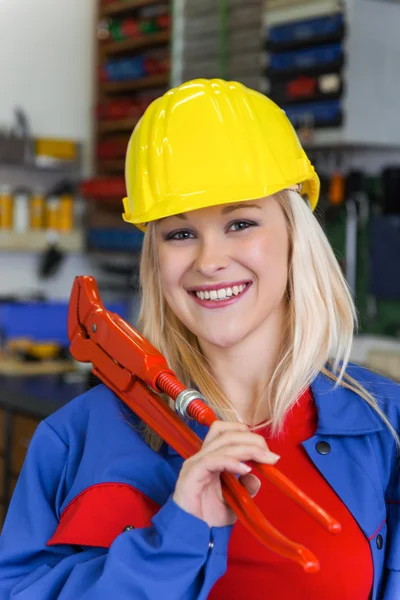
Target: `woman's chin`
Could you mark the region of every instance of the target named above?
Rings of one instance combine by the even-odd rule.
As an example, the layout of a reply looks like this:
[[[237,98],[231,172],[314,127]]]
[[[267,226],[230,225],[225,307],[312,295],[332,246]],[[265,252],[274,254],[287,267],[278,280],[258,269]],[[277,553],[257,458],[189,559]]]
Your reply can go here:
[[[229,349],[234,347],[238,345],[242,341],[245,336],[238,331],[227,333],[228,332],[205,331],[203,330],[202,332],[197,334],[201,346],[202,343],[223,349]]]

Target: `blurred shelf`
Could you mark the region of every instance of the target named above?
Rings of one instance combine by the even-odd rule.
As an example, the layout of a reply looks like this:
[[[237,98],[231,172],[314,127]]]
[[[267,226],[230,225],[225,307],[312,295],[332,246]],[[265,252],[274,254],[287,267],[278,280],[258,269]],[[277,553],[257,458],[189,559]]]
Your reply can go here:
[[[102,6],[100,10],[100,16],[111,16],[130,11],[130,10],[143,7],[156,4],[164,4],[161,0],[123,0],[115,2]]]
[[[23,169],[32,173],[55,172],[72,172],[79,171],[81,167],[81,145],[74,140],[48,139],[29,137],[8,137],[0,132],[0,169],[19,170]]]
[[[87,248],[92,251],[102,251],[125,252],[131,251],[136,252],[140,252],[143,241],[143,233],[136,228],[129,225],[125,227],[87,227],[86,234]]]
[[[97,166],[98,166],[97,170],[99,173],[120,172],[124,172],[125,166],[125,159],[115,159],[113,160],[103,161],[99,162]]]
[[[161,74],[150,76],[129,81],[117,82],[107,82],[102,85],[103,92],[119,92],[132,91],[159,86],[168,85],[170,77],[169,72]]]
[[[23,170],[27,172],[40,174],[41,173],[47,174],[58,173],[76,173],[80,167],[79,163],[72,161],[71,162],[65,161],[52,161],[44,162],[36,164],[34,163],[16,163],[0,162],[0,169],[4,169],[16,171],[20,171]]]
[[[129,119],[124,119],[108,121],[99,121],[97,129],[99,134],[106,133],[111,133],[125,131],[132,131],[140,119],[135,118],[131,118]]]
[[[28,376],[34,376],[53,375],[71,372],[78,370],[74,361],[66,360],[50,360],[30,362],[23,362],[18,360],[2,358],[0,361],[0,374],[3,375]]]
[[[131,227],[127,233],[119,228],[114,240],[112,229],[99,230],[95,228],[105,225],[110,229],[117,215],[119,224],[122,207],[121,199],[126,195],[124,180],[125,155],[131,133],[138,123],[145,108],[154,97],[160,96],[169,89],[171,78],[171,48],[172,34],[171,27],[173,3],[168,0],[115,0],[110,2],[98,2],[98,13],[100,20],[106,21],[100,27],[106,29],[109,21],[122,22],[127,17],[137,21],[151,19],[160,13],[162,20],[152,28],[163,27],[167,29],[148,33],[140,32],[136,37],[122,40],[96,38],[97,63],[105,77],[101,76],[97,83],[96,106],[109,105],[106,111],[96,113],[94,127],[96,149],[94,171],[97,181],[90,181],[82,186],[84,197],[90,202],[90,214],[92,227],[87,227],[85,233],[85,251],[92,253],[112,253],[131,254],[140,251],[142,240],[135,237]],[[120,75],[130,78],[118,79],[118,69],[112,70],[113,63],[121,63],[139,58],[137,67],[123,70]],[[155,5],[155,7],[135,13],[136,10]],[[110,67],[112,79],[107,79],[108,66]],[[142,63],[148,68],[139,70]],[[117,107],[121,99],[122,105]],[[116,106],[110,106],[115,102]],[[104,179],[104,190],[102,185]]]
[[[48,232],[44,230],[19,232],[9,231],[0,231],[0,250],[7,251],[43,251],[50,245],[50,237]],[[72,252],[79,252],[83,250],[84,246],[84,236],[82,231],[76,230],[69,233],[51,233],[51,241],[56,240],[56,243],[61,250]]]
[[[117,42],[106,43],[101,49],[104,53],[113,54],[121,53],[126,51],[139,49],[160,44],[166,43],[170,41],[171,36],[169,31],[162,31],[156,33],[147,35],[137,39],[133,39]]]
[[[345,130],[345,126],[334,128],[317,128],[305,137],[301,131],[296,130],[302,144],[306,151],[330,149],[333,148],[338,149],[367,150],[378,151],[382,150],[399,152],[389,144],[378,142],[373,143],[353,136],[350,138]]]

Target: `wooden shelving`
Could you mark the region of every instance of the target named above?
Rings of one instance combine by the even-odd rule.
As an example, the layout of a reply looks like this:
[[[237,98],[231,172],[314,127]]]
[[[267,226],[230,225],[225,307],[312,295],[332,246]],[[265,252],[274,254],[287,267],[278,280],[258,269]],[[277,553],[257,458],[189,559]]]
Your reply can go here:
[[[98,163],[98,170],[101,174],[114,173],[123,173],[125,168],[125,159],[114,159],[112,160],[102,161]]]
[[[93,129],[95,133],[94,142],[94,190],[98,184],[103,190],[98,196],[89,194],[84,196],[92,200],[87,221],[87,250],[91,250],[90,229],[97,226],[99,222],[108,223],[108,217],[117,214],[117,221],[123,223],[120,216],[121,208],[121,194],[113,195],[113,185],[101,181],[110,179],[118,182],[116,189],[124,183],[125,159],[124,155],[130,136],[147,106],[157,97],[165,93],[170,86],[172,53],[171,49],[172,31],[172,3],[168,0],[115,0],[110,3],[97,0],[98,7],[97,14],[96,41],[97,66],[96,73],[97,86],[95,102],[97,109],[94,113],[95,122]],[[103,237],[104,253],[112,252]],[[127,240],[127,251],[131,254],[132,250]],[[106,196],[104,189],[109,190],[110,195]],[[139,10],[146,7],[152,7],[145,11]],[[136,36],[125,39],[129,35]],[[96,252],[100,250],[100,242]]]
[[[156,4],[161,4],[160,0],[126,0],[124,1],[118,1],[101,7],[100,14],[102,16],[111,16],[128,12],[134,9]]]
[[[28,252],[43,251],[48,247],[50,240],[48,233],[44,230],[19,232],[9,231],[0,231],[0,251]],[[52,235],[51,240],[56,242],[60,249],[71,252],[78,252],[82,251],[84,244],[83,232],[76,230],[69,233],[61,233]]]
[[[134,91],[142,89],[154,87],[168,85],[169,81],[169,73],[160,74],[137,79],[135,80],[119,82],[108,82],[103,84],[102,88],[104,92],[127,92]]]
[[[132,131],[138,122],[139,119],[130,118],[132,119],[124,119],[109,121],[98,122],[97,130],[99,134],[111,133],[124,132],[128,131],[128,132]]]
[[[169,31],[163,31],[143,36],[141,38],[109,43],[105,44],[102,48],[103,53],[111,55],[135,50],[169,42],[171,35]]]

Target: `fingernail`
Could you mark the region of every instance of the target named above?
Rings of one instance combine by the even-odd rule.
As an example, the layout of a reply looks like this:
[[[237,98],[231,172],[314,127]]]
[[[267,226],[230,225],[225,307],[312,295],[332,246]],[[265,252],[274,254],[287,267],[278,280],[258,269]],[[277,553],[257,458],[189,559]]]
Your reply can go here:
[[[248,473],[251,471],[252,471],[252,467],[251,467],[248,465],[244,463],[242,463],[243,470]]]
[[[270,462],[276,463],[281,457],[281,456],[275,453],[267,451],[265,454],[265,458]]]

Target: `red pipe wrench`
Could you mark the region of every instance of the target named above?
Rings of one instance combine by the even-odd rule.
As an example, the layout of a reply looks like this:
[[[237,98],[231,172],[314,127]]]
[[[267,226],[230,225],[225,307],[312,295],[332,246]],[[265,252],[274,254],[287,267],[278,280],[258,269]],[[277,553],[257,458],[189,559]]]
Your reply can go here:
[[[92,363],[94,374],[101,380],[136,414],[178,453],[185,459],[198,452],[203,442],[159,395],[162,391],[175,400],[176,411],[182,416],[196,419],[200,424],[210,426],[217,418],[199,391],[186,389],[169,368],[164,357],[137,331],[119,316],[106,310],[101,300],[95,279],[88,276],[79,276],[75,280],[71,294],[68,318],[68,331],[71,355],[78,361]],[[237,477],[233,474],[221,473],[221,480],[224,499],[242,522],[259,541],[271,550],[300,564],[306,572],[313,573],[319,570],[318,560],[307,548],[286,538],[267,521]],[[341,525],[298,488],[294,483],[273,466],[250,461],[253,470],[267,478],[299,505],[331,533],[340,533]]]

